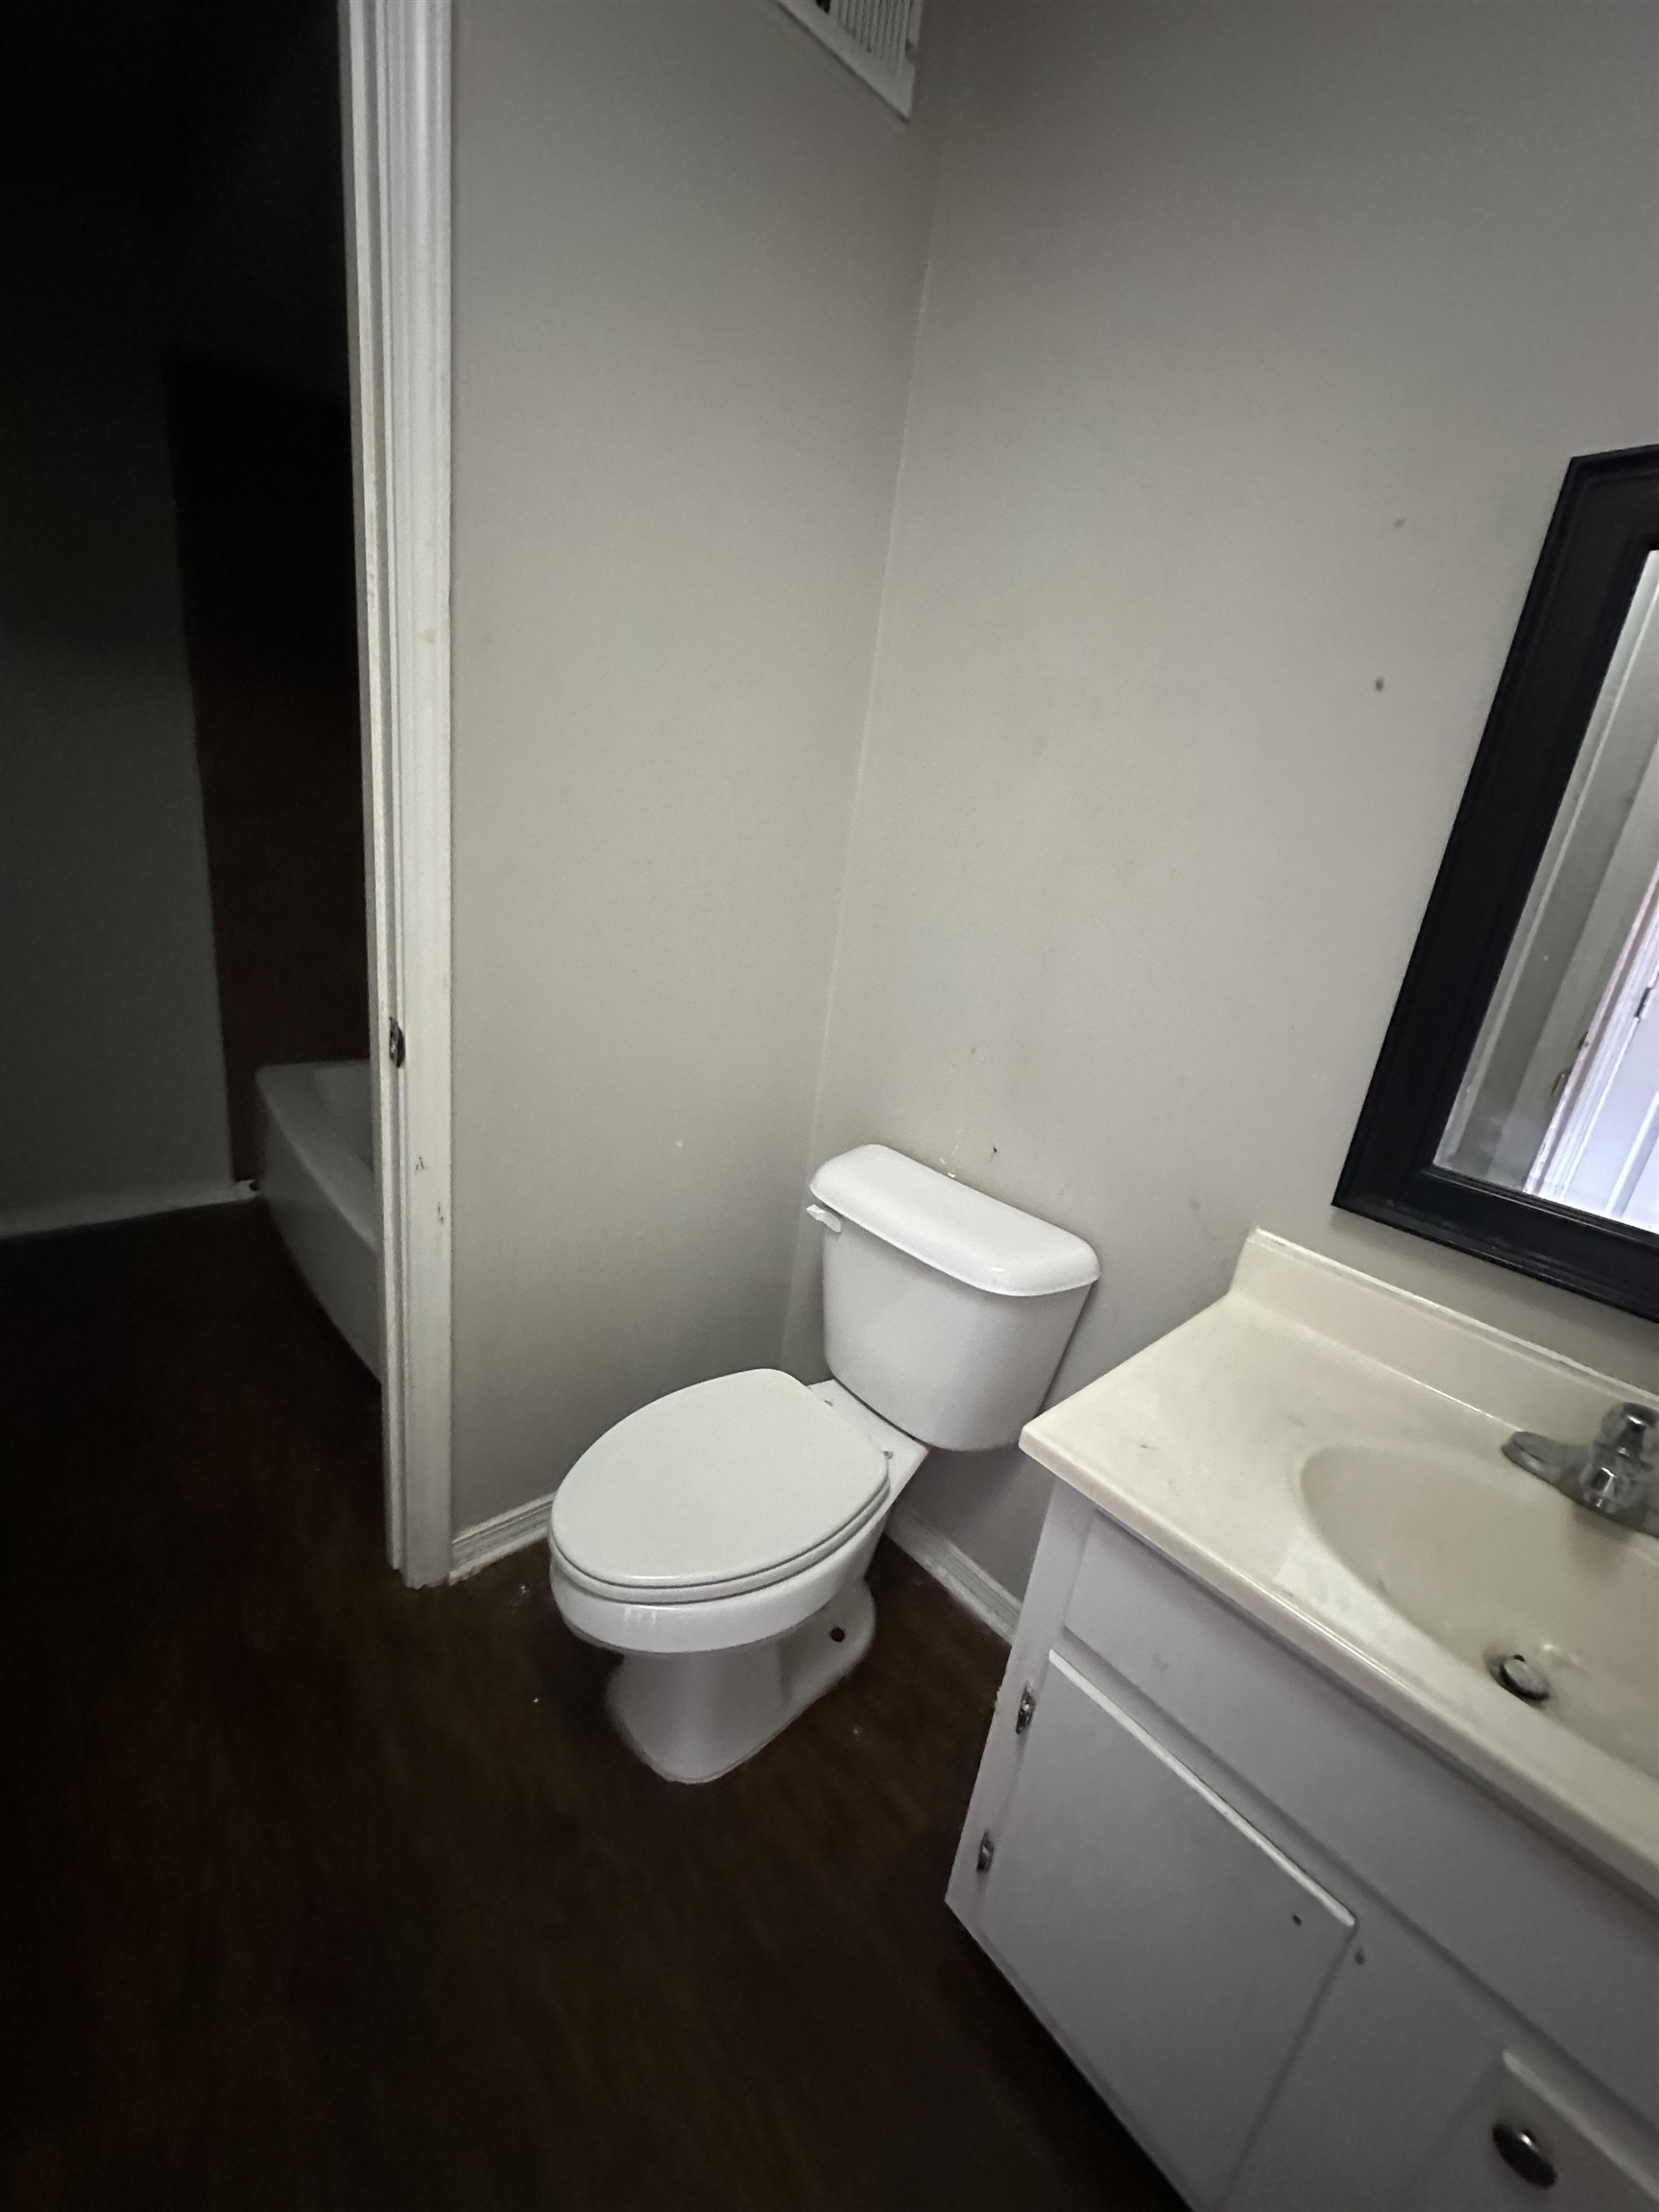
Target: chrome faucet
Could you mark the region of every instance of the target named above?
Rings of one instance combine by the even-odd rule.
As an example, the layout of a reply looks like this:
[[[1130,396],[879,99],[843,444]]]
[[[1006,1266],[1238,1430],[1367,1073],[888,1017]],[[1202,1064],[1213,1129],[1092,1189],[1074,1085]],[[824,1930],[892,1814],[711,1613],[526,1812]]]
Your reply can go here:
[[[1504,1455],[1527,1472],[1551,1484],[1579,1505],[1623,1525],[1659,1536],[1659,1409],[1638,1402],[1625,1402],[1609,1409],[1595,1439],[1587,1446],[1567,1444],[1531,1431],[1516,1431],[1502,1447]]]

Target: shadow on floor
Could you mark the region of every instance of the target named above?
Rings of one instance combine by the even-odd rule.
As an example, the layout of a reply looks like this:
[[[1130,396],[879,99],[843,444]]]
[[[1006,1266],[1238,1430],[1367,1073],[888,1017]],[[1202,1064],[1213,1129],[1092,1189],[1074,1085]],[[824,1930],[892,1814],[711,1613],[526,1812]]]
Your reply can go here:
[[[381,1561],[377,1392],[295,1280],[259,1207],[243,1206],[0,1247],[3,1704],[10,1809],[0,1923],[8,1952],[3,2062],[10,2108],[0,2198],[10,2207],[568,2207],[570,2212],[841,2212],[1174,2207],[1177,2201],[945,1911],[942,1890],[1003,1659],[1002,1647],[889,1546],[873,1572],[881,1625],[865,1665],[748,1767],[701,1791],[663,1784],[624,1751],[600,1716],[605,1660],[564,1631],[534,1551],[447,1591],[407,1592]]]

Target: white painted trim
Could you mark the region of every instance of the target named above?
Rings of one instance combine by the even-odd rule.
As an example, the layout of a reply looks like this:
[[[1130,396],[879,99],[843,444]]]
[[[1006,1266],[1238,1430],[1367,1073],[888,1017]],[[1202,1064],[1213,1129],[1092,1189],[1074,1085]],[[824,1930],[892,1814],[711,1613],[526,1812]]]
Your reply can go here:
[[[1012,1642],[1020,1616],[1021,1602],[959,1547],[901,1502],[889,1519],[885,1532],[897,1546],[933,1576],[963,1606],[1006,1643]]]
[[[449,0],[347,0],[341,13],[362,685],[375,1111],[380,1176],[386,1518],[389,1557],[411,1584],[443,1582],[450,1570],[452,1358],[451,1297],[451,885],[449,627],[450,452],[451,12]],[[394,1020],[407,1042],[403,1069],[394,1071],[385,1046]]]
[[[246,1201],[258,1194],[252,1182],[213,1181],[45,1202],[0,1211],[0,1240]]]
[[[455,1533],[450,1546],[449,1579],[455,1582],[496,1561],[546,1538],[553,1493],[549,1493]]]

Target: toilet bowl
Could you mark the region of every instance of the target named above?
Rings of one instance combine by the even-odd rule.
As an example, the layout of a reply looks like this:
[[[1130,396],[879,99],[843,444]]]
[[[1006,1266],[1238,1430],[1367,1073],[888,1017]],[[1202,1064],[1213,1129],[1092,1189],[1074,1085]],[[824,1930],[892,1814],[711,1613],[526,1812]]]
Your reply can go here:
[[[623,1655],[606,1692],[611,1716],[630,1746],[660,1774],[680,1782],[710,1781],[751,1757],[860,1660],[874,1636],[875,1609],[863,1576],[891,1509],[930,1447],[972,1450],[1011,1442],[1041,1404],[1099,1263],[1083,1240],[876,1144],[828,1162],[812,1180],[810,1213],[823,1232],[826,1345],[833,1379],[810,1387],[775,1369],[748,1370],[690,1385],[640,1407],[600,1437],[564,1479],[549,1514],[550,1576],[558,1610],[576,1635]]]
[[[859,1660],[874,1634],[874,1606],[862,1578],[888,1514],[927,1448],[878,1418],[832,1381],[810,1389],[776,1370],[755,1370],[699,1384],[656,1402],[610,1431],[566,1479],[549,1522],[553,1588],[562,1617],[585,1640],[625,1654],[607,1690],[610,1713],[627,1742],[657,1771],[675,1781],[709,1781],[751,1756]],[[663,1506],[678,1490],[696,1493],[678,1579],[664,1581]],[[744,1510],[781,1503],[763,1540],[756,1541]],[[781,1502],[764,1497],[767,1475],[790,1494]]]

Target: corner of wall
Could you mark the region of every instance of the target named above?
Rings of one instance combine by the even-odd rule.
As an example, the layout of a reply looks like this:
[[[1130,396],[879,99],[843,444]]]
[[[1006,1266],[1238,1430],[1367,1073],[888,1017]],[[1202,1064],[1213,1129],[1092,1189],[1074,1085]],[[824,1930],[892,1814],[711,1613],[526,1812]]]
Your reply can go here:
[[[922,123],[936,132],[922,282],[918,290],[904,412],[894,476],[887,541],[857,757],[843,830],[840,883],[813,1100],[806,1135],[801,1181],[803,1189],[818,1164],[822,1145],[830,1044],[841,972],[852,856],[869,760],[876,698],[887,630],[888,605],[907,462],[910,454],[919,361],[928,309],[943,172],[949,152],[951,121],[951,68],[954,17],[942,10],[941,27],[923,94],[926,107]],[[823,1364],[817,1229],[803,1213],[798,1227],[781,1338],[780,1364],[805,1381],[821,1379]]]

